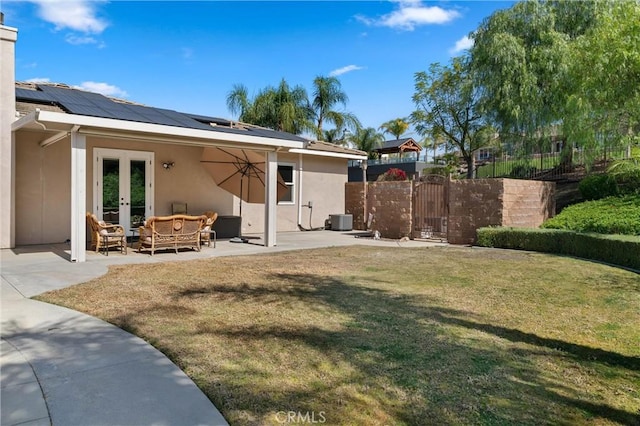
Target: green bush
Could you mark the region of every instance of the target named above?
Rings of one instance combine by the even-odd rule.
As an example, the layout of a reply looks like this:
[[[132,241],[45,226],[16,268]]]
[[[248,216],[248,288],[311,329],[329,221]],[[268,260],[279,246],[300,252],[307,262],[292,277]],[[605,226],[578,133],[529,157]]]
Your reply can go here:
[[[589,234],[563,230],[547,229],[519,228],[488,227],[477,229],[477,246],[525,250],[540,252],[567,255],[589,259],[640,270],[640,237],[630,236]]]
[[[436,167],[429,167],[422,170],[422,174],[423,176],[432,175],[447,176],[450,174],[450,170],[446,167],[440,166]]]
[[[542,228],[570,230],[580,232],[591,232],[603,234],[613,234],[640,235],[640,194],[621,197],[610,197],[576,204],[566,207],[556,216],[544,222]]]
[[[615,162],[609,167],[607,172],[612,176],[616,183],[620,194],[640,194],[640,158],[629,158],[631,159],[620,160]]]
[[[610,174],[594,174],[586,177],[580,181],[578,188],[583,198],[587,200],[595,200],[618,195],[618,186],[616,181]]]
[[[513,167],[509,174],[509,177],[516,178],[529,178],[535,174],[537,170],[536,167],[532,166],[528,164],[518,164]]]

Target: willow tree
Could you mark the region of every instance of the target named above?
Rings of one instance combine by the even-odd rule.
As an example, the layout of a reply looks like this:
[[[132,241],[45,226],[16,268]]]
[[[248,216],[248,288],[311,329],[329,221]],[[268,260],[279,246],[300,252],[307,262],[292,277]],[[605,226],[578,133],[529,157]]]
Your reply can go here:
[[[577,136],[588,145],[599,145],[605,148],[623,145],[639,143],[640,124],[640,3],[632,1],[599,4],[593,25],[572,45],[572,62],[569,73],[572,90],[568,102],[566,125],[566,132]]]
[[[417,109],[411,114],[411,121],[419,134],[439,141],[443,140],[448,148],[458,151],[467,166],[467,178],[473,178],[475,166],[474,152],[489,144],[493,132],[491,128],[486,122],[479,110],[479,89],[475,83],[469,61],[467,57],[455,57],[447,67],[437,63],[432,64],[427,72],[422,71],[415,74],[415,92],[412,98]]]
[[[397,139],[409,129],[409,123],[405,119],[401,118],[395,118],[397,119],[390,120],[380,125],[379,130],[381,130],[385,133],[389,133],[393,135]]]
[[[484,113],[498,125],[502,140],[514,139],[529,145],[533,144],[541,148],[540,144],[563,118],[569,94],[569,71],[572,59],[571,43],[593,25],[595,7],[593,2],[557,1],[541,1],[533,0],[520,2],[508,9],[498,11],[486,18],[472,35],[474,45],[471,51],[474,74],[478,85],[483,88],[481,104]]]

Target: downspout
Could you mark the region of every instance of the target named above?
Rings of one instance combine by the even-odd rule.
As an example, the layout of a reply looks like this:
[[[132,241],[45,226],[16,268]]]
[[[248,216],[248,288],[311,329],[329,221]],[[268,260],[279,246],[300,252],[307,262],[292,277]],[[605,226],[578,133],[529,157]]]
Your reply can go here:
[[[302,188],[303,180],[302,176],[303,174],[303,155],[299,152],[298,169],[298,181],[297,214],[297,223],[299,227],[302,222],[302,202],[303,198],[302,197]]]

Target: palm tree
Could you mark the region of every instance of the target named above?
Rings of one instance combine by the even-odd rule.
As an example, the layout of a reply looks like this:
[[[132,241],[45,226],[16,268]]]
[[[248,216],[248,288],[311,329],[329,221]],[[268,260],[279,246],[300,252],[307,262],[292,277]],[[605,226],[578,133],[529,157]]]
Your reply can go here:
[[[313,125],[311,121],[312,113],[308,100],[306,90],[300,86],[290,87],[283,78],[277,88],[269,86],[259,92],[253,99],[249,99],[246,87],[242,85],[235,85],[227,97],[227,105],[232,114],[239,114],[239,120],[249,123],[279,131],[299,134],[311,129]]]
[[[409,123],[405,119],[401,118],[397,118],[383,123],[379,128],[379,130],[383,130],[383,133],[389,133],[395,136],[395,139],[399,139],[401,135],[407,131],[409,127]]]
[[[348,140],[355,148],[368,153],[368,159],[373,159],[377,158],[377,154],[374,150],[380,146],[384,139],[383,135],[379,133],[372,126],[367,128],[363,128],[357,129],[356,133],[349,135]]]
[[[342,90],[340,82],[337,77],[329,77],[317,76],[313,82],[313,99],[311,102],[311,107],[313,111],[315,124],[315,129],[317,137],[321,139],[324,135],[322,126],[326,123],[331,123],[335,125],[337,133],[346,128],[354,131],[360,127],[360,122],[354,114],[342,111],[338,111],[334,108],[338,105],[346,106],[348,99],[346,93]]]
[[[425,137],[422,142],[421,145],[424,149],[428,147],[433,149],[433,163],[436,164],[436,160],[437,150],[440,146],[442,146],[446,144],[445,140],[439,137]]]
[[[332,128],[334,129],[323,130],[323,137],[320,139],[326,142],[333,143],[337,143],[341,142],[341,134],[337,128]]]
[[[248,96],[248,92],[246,86],[240,84],[236,84],[228,94],[226,101],[229,111],[233,114],[238,116],[240,121],[245,116],[250,108],[252,103]]]

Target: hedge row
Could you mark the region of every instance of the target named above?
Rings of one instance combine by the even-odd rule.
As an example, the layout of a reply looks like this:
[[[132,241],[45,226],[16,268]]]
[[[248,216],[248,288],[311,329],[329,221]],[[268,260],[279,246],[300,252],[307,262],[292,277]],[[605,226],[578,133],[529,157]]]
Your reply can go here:
[[[634,236],[592,234],[563,230],[524,228],[490,227],[477,229],[477,245],[485,247],[492,247],[510,249],[517,249],[567,255],[600,261],[633,269],[640,270],[640,237]]]

